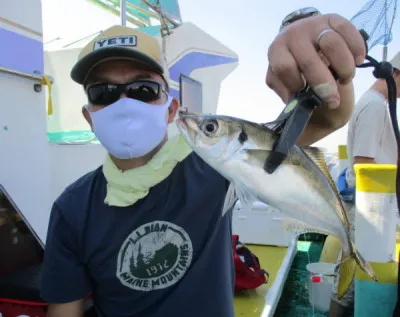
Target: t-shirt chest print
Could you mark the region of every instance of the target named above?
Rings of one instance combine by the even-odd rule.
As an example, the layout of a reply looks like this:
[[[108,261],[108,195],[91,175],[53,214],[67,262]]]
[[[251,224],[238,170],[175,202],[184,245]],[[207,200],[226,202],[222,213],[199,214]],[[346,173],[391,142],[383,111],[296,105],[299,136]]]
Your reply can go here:
[[[183,228],[169,222],[163,221],[155,221],[143,225],[132,232],[126,239],[122,245],[118,255],[117,272],[117,276],[121,283],[129,288],[141,291],[149,291],[166,288],[176,283],[182,278],[189,267],[192,260],[193,250],[192,243],[188,234]]]

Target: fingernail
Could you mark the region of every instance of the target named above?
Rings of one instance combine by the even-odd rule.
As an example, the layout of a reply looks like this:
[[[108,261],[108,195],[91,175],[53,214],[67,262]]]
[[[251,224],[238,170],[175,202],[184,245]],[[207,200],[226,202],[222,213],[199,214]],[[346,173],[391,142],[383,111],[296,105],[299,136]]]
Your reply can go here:
[[[360,55],[362,56],[359,56],[355,59],[356,65],[361,65],[363,62],[365,58],[363,57],[365,56]]]
[[[327,107],[330,109],[334,109],[338,108],[338,107],[340,103],[338,99],[332,99],[328,101],[327,102]]]

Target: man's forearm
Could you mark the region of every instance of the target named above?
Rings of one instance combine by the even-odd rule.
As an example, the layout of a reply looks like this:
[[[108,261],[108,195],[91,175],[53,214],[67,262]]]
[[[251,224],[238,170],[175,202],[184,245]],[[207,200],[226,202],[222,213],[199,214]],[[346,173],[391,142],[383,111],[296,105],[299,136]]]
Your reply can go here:
[[[354,164],[376,164],[376,162],[374,158],[368,157],[359,156],[355,156],[354,159]]]

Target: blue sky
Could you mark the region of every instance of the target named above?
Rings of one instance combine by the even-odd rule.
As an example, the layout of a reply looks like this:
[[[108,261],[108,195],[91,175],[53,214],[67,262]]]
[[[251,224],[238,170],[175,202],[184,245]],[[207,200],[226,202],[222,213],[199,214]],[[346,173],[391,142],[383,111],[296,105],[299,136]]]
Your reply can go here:
[[[239,65],[233,73],[228,76],[223,83],[221,89],[218,112],[244,118],[258,122],[270,121],[276,118],[284,105],[278,97],[266,86],[265,81],[266,70],[268,65],[267,54],[268,47],[276,35],[281,21],[286,14],[301,7],[314,6],[324,13],[336,13],[350,19],[365,5],[366,0],[337,0],[333,1],[319,0],[310,1],[300,0],[275,1],[269,0],[251,0],[247,1],[231,0],[204,0],[200,1],[190,0],[179,0],[183,20],[192,22],[233,50],[239,55]],[[67,38],[73,41],[120,22],[119,18],[99,9],[92,4],[85,0],[42,0],[43,14],[44,42],[48,41],[58,37]],[[346,143],[347,126],[316,144],[334,152],[339,144]],[[355,81],[356,99],[373,83],[374,79],[370,69],[366,70],[358,70]],[[393,40],[389,45],[388,56],[390,59],[400,48],[400,38],[395,32]],[[382,46],[377,46],[369,53],[376,59],[382,59]],[[393,30],[399,29],[399,19],[394,23]],[[97,13],[91,16],[92,11]]]

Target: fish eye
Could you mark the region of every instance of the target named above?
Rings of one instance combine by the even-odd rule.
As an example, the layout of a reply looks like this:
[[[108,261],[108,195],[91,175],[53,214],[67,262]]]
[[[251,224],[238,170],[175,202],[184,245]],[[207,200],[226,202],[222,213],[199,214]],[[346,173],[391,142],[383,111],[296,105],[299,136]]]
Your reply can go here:
[[[202,126],[201,128],[203,132],[207,134],[211,134],[215,133],[218,129],[219,126],[217,121],[213,119],[207,119],[209,120],[205,120],[202,124]]]

